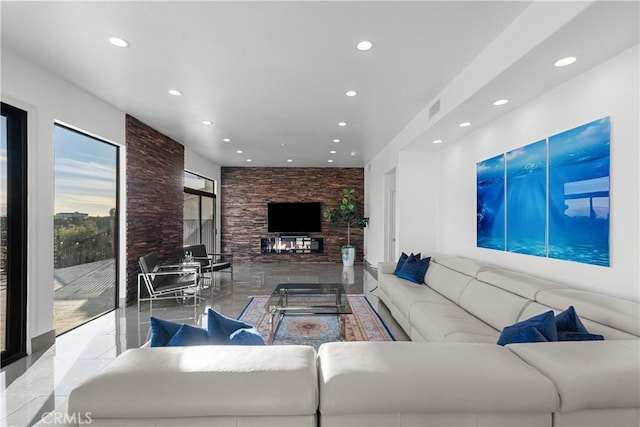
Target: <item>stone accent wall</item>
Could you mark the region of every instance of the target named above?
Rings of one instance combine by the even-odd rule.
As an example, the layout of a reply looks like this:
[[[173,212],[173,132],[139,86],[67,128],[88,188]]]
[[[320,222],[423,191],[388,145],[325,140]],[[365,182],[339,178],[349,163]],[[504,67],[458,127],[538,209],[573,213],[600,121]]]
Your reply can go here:
[[[324,250],[322,254],[262,254],[260,248],[260,238],[265,237],[278,237],[277,233],[267,233],[267,202],[321,202],[323,212],[327,207],[334,208],[338,207],[343,188],[352,188],[356,190],[357,202],[362,210],[364,199],[364,168],[269,168],[223,167],[221,171],[221,243],[223,252],[230,252],[234,254],[234,261],[272,262],[293,261],[316,262],[341,262],[341,247],[347,243],[347,226],[332,224],[322,217],[322,231],[318,233],[311,233],[310,237],[322,237],[324,241]],[[356,248],[356,262],[363,262],[364,229],[356,228],[351,230],[351,242]]]
[[[180,144],[146,125],[133,117],[126,115],[126,191],[127,215],[126,222],[127,244],[127,302],[137,300],[137,290],[138,258],[150,252],[156,252],[161,263],[172,263],[176,261],[178,248],[183,244],[183,193],[184,147]]]

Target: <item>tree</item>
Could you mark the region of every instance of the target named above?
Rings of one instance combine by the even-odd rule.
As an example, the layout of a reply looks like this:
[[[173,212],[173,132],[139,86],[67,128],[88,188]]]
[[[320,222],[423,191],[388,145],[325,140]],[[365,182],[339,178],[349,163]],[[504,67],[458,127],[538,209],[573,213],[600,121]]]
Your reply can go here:
[[[350,247],[350,231],[351,227],[356,227],[363,228],[367,226],[370,219],[361,215],[354,199],[355,195],[355,189],[343,189],[342,196],[339,207],[333,209],[327,208],[324,213],[324,217],[333,223],[341,223],[347,225],[347,247]]]

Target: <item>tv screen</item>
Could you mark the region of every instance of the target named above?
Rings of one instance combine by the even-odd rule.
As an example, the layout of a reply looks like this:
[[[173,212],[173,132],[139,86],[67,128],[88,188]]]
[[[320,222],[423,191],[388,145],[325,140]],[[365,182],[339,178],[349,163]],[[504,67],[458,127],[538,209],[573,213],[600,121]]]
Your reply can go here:
[[[292,233],[299,232],[321,232],[321,202],[300,202],[298,203],[268,203],[268,232]]]

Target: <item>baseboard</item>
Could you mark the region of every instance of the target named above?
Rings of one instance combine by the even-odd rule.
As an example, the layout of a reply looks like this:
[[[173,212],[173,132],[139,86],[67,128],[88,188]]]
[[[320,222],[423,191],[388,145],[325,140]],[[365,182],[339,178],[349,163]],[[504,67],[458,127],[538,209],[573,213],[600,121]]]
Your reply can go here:
[[[55,330],[51,330],[38,336],[31,338],[31,352],[34,353],[40,351],[45,350],[55,344],[56,336]]]

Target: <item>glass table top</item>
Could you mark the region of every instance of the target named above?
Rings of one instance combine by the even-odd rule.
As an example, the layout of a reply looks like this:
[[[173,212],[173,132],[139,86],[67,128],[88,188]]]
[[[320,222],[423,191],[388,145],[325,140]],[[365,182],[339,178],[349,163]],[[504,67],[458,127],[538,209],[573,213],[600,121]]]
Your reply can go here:
[[[352,313],[343,284],[339,283],[282,283],[277,285],[265,305],[265,309],[272,314],[289,312],[315,314],[348,314]]]

